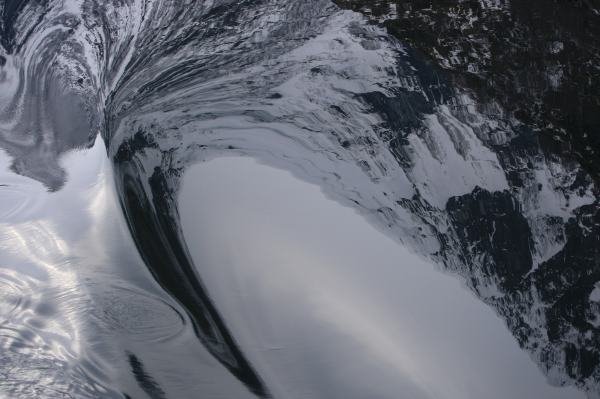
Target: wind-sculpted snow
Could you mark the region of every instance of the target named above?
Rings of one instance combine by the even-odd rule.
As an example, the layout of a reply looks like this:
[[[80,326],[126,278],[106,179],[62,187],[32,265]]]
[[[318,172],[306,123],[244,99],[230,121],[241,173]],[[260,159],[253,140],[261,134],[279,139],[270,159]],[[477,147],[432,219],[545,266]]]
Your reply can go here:
[[[199,340],[222,365],[257,396],[268,397],[271,392],[218,312],[188,252],[176,208],[180,179],[188,166],[228,154],[247,156],[289,171],[305,181],[318,184],[328,197],[353,208],[380,230],[454,274],[502,317],[522,348],[528,352],[555,385],[576,385],[592,396],[600,392],[600,335],[596,292],[600,278],[598,207],[593,180],[576,162],[542,152],[536,132],[509,116],[499,104],[484,115],[471,95],[452,86],[443,73],[358,13],[340,10],[329,1],[242,0],[234,1],[49,1],[34,2],[5,0],[2,4],[0,71],[0,145],[11,157],[13,171],[40,181],[51,190],[59,190],[67,179],[57,160],[69,149],[91,146],[100,132],[112,161],[122,210],[136,246],[155,279],[187,312]],[[160,398],[162,389],[146,377],[144,390]],[[131,367],[144,375],[140,361],[130,356]]]

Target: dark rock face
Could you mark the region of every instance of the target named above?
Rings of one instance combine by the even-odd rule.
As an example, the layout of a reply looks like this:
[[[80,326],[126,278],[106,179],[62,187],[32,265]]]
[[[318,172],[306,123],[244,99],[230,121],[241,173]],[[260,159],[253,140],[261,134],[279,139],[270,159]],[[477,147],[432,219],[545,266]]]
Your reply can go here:
[[[570,217],[531,216],[531,197],[541,198],[546,187],[536,179],[539,163],[557,164],[572,171],[573,178],[560,182],[558,192],[564,192],[567,206],[594,185],[600,178],[600,1],[559,2],[502,0],[492,1],[443,0],[385,1],[337,0],[339,6],[363,13],[406,45],[424,93],[432,76],[438,79],[443,95],[427,96],[431,108],[441,104],[449,105],[458,119],[474,126],[458,97],[463,92],[475,97],[477,110],[495,123],[494,129],[474,127],[476,135],[497,155],[508,182],[509,190],[491,192],[477,187],[472,193],[450,198],[445,210],[449,226],[429,225],[440,244],[439,259],[449,269],[461,275],[472,289],[505,320],[521,347],[529,351],[555,384],[574,384],[593,394],[599,392],[600,372],[600,305],[589,297],[600,281],[600,206],[598,201],[576,207]],[[378,111],[389,124],[399,136],[389,144],[399,163],[405,167],[410,166],[404,156],[405,138],[416,126],[404,115],[387,108],[401,105],[405,97],[400,94],[398,100],[365,98],[370,104],[376,102]],[[420,197],[402,204],[420,215],[435,213]],[[540,241],[562,243],[550,257],[538,257]],[[410,109],[424,110],[419,101],[412,101]]]
[[[385,23],[388,31],[442,68],[457,86],[473,91],[484,105],[497,102],[514,118],[536,130],[545,151],[576,159],[596,179],[600,178],[600,81],[600,2],[596,1],[487,1],[448,0],[442,1],[385,1],[373,2],[361,0],[339,0],[338,4],[378,18],[390,13],[392,7],[397,11]]]
[[[585,206],[580,208],[566,226],[567,241],[563,249],[542,265],[532,276],[532,284],[540,294],[542,300],[549,305],[545,311],[545,316],[548,321],[548,338],[551,343],[557,344],[563,348],[567,374],[581,384],[587,379],[596,380],[600,379],[600,334],[596,320],[598,313],[598,304],[589,300],[594,287],[600,279],[600,212],[597,206]],[[573,342],[574,330],[579,339]]]
[[[461,246],[462,257],[466,265],[484,268],[479,272],[489,276],[494,276],[505,290],[509,290],[519,286],[527,272],[532,269],[532,238],[529,226],[525,218],[520,212],[518,204],[509,192],[499,192],[491,193],[476,187],[474,192],[464,196],[451,198],[447,204],[447,210],[455,228],[455,233]]]
[[[533,237],[527,221],[523,216],[515,199],[507,192],[490,193],[478,188],[471,194],[448,200],[447,209],[460,250],[461,271],[475,292],[504,318],[520,345],[540,359],[540,366],[560,384],[573,383],[595,393],[600,376],[600,334],[598,320],[598,303],[591,300],[590,295],[600,280],[600,256],[598,252],[600,235],[597,204],[582,206],[567,223],[565,229],[566,242],[563,248],[548,260],[535,267],[532,258]],[[497,283],[496,292],[490,298],[480,289],[490,286],[490,281]],[[444,254],[446,261],[454,256],[451,250]]]
[[[395,97],[389,97],[380,92],[365,93],[361,96],[364,101],[370,105],[382,115],[388,127],[394,131],[408,131],[412,129],[420,128],[423,114],[433,112],[432,104],[427,102],[421,93],[406,91],[398,91]]]

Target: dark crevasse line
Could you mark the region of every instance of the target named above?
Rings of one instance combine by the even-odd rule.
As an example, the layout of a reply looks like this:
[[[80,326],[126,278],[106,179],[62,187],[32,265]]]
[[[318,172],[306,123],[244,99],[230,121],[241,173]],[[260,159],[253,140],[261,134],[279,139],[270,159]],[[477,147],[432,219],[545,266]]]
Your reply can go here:
[[[132,353],[127,353],[129,363],[131,367],[132,372],[140,386],[152,399],[162,399],[166,398],[165,393],[162,389],[157,383],[152,376],[147,373],[143,364],[137,356]]]
[[[142,166],[135,160],[135,155],[127,151],[127,142],[115,156],[115,177],[121,204],[129,229],[139,251],[149,270],[161,286],[186,309],[193,323],[195,334],[213,356],[222,364],[252,392],[261,397],[266,398],[270,397],[268,389],[242,352],[208,294],[200,277],[195,271],[179,225],[179,219],[172,195],[167,188],[166,174],[157,167],[148,180],[150,193],[141,181],[146,174]]]

